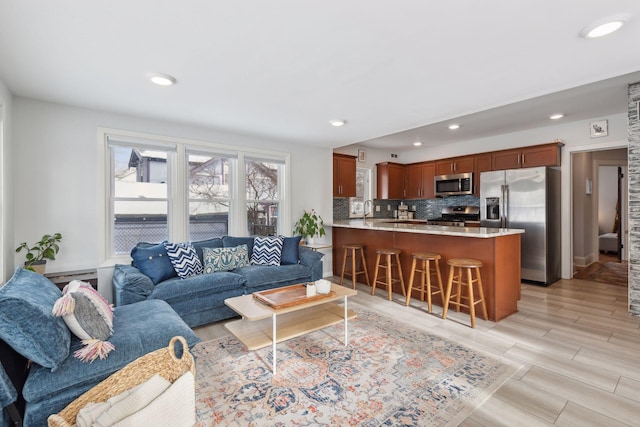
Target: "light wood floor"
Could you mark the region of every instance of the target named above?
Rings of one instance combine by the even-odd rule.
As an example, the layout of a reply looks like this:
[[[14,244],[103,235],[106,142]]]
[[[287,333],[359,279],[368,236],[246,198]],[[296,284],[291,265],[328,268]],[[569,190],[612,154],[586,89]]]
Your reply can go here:
[[[560,281],[547,288],[523,284],[519,312],[498,323],[478,319],[476,330],[469,328],[468,315],[452,312],[444,322],[440,317],[442,309],[435,305],[433,314],[426,313],[426,303],[413,298],[410,307],[405,307],[402,295],[395,295],[394,301],[387,301],[385,292],[379,292],[372,298],[369,286],[358,284],[358,294],[352,300],[368,307],[472,348],[513,362],[522,368],[491,397],[460,425],[468,427],[483,426],[640,426],[640,319],[627,314],[627,288],[575,279]],[[196,333],[204,340],[227,335],[222,322],[195,329]]]

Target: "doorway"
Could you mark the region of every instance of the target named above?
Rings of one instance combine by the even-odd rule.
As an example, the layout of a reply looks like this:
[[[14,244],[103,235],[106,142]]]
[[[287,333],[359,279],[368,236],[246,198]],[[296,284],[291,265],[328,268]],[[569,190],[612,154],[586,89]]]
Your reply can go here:
[[[574,153],[572,158],[574,166],[573,180],[574,274],[574,278],[613,284],[621,286],[628,286],[628,265],[627,186],[627,148],[588,152]]]

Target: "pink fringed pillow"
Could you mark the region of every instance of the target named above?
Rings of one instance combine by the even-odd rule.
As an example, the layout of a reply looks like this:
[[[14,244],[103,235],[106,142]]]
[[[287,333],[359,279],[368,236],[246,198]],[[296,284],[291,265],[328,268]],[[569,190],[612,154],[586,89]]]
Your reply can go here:
[[[64,288],[62,297],[55,302],[52,313],[56,316],[61,316],[73,334],[82,340],[83,347],[74,353],[75,357],[85,362],[91,362],[97,358],[104,359],[115,348],[108,340],[113,332],[113,311],[111,305],[95,290],[88,284],[75,279]]]

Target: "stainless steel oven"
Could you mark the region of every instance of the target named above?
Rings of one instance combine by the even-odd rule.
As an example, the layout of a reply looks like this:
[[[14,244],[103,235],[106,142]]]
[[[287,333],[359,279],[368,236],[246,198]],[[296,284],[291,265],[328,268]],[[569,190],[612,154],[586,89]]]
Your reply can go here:
[[[463,173],[459,174],[443,175],[435,176],[434,183],[435,195],[441,197],[455,195],[464,195],[473,194],[473,173]]]
[[[478,206],[444,206],[441,212],[441,217],[428,220],[427,225],[454,226],[466,227],[471,226],[479,226],[480,212]]]

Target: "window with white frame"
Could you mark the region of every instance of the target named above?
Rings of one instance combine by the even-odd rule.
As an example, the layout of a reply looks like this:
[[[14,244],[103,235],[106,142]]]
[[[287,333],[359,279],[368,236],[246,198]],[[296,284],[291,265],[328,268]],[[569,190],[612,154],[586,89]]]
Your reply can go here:
[[[349,197],[349,203],[350,217],[363,217],[364,202],[371,199],[371,187],[370,183],[371,177],[371,170],[367,168],[356,168],[356,197]],[[370,206],[367,211],[368,216],[374,214],[368,210],[374,208]]]
[[[2,172],[0,175],[0,247],[0,260],[5,260],[4,250],[5,252],[6,239],[7,239],[5,231],[5,216],[3,211],[7,209],[6,204],[4,199],[5,195],[5,183]],[[4,113],[3,100],[0,96],[0,165],[4,165]],[[5,276],[5,261],[0,261],[0,280],[4,280]]]
[[[270,160],[264,160],[248,158],[245,161],[246,193],[247,211],[247,229],[249,235],[273,235],[278,234],[278,222],[281,191],[280,185],[283,168],[283,163]]]
[[[168,239],[169,185],[168,161],[175,157],[175,148],[163,146],[137,146],[113,142],[109,144],[111,171],[110,169],[111,197],[110,209],[112,221],[111,232],[111,249],[113,254],[128,254],[133,246],[138,242],[158,242]]]
[[[282,209],[291,209],[285,197],[285,172],[289,159],[287,154],[262,151],[240,150],[236,147],[126,132],[103,130],[99,133],[104,179],[104,209],[100,209],[102,224],[100,258],[105,263],[121,262],[138,242],[185,241],[198,241],[226,235],[260,235],[275,234],[290,225],[288,212],[282,215]]]
[[[231,180],[230,171],[234,160],[227,156],[213,155],[200,152],[188,152],[188,183],[189,205],[189,240],[194,241],[203,240],[228,234],[229,219],[231,204],[230,196]]]

